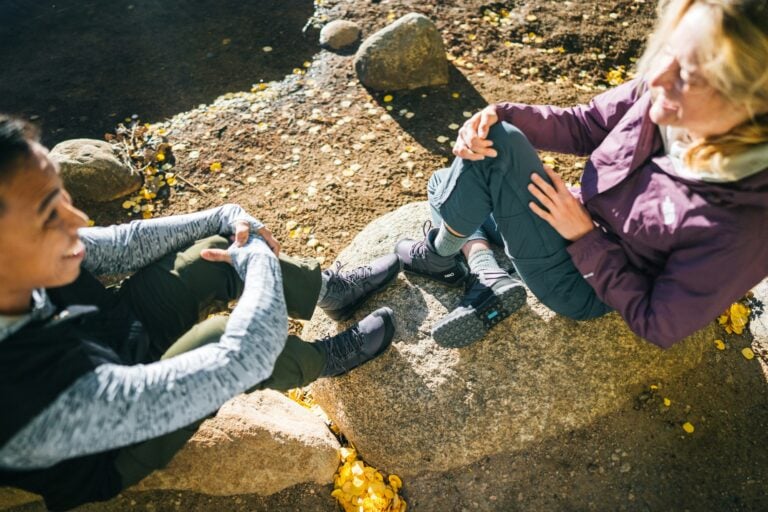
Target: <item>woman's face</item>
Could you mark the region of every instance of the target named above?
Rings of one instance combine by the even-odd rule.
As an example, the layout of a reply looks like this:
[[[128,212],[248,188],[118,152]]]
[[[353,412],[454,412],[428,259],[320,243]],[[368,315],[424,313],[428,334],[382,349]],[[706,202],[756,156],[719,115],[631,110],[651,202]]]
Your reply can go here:
[[[17,170],[10,180],[0,185],[0,197],[5,206],[0,216],[0,284],[2,294],[25,293],[39,287],[53,287],[68,284],[75,280],[79,274],[79,268],[85,254],[85,247],[78,237],[77,230],[87,224],[87,216],[72,205],[71,198],[64,189],[55,163],[48,157],[48,151],[38,143],[33,143],[32,155],[26,160],[24,169]]]
[[[667,41],[666,49],[658,55],[652,63],[648,75],[648,82],[651,88],[653,101],[649,114],[652,121],[658,125],[665,125],[685,128],[694,139],[709,137],[726,133],[749,118],[748,112],[743,105],[737,106],[731,103],[707,82],[701,73],[696,54],[697,47],[713,36],[706,27],[711,27],[710,14],[706,8],[700,5],[694,5],[685,14]]]

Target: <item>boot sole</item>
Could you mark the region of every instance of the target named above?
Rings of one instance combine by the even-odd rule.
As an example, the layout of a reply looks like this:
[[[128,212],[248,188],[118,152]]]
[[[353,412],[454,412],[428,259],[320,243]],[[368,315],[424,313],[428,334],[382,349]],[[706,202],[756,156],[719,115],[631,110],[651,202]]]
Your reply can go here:
[[[371,297],[384,289],[392,283],[400,271],[401,264],[399,264],[390,271],[390,273],[382,283],[377,287],[371,290],[366,294],[362,296],[357,301],[337,310],[324,310],[327,316],[336,321],[343,321],[349,319],[354,313],[358,309]]]
[[[500,291],[496,296],[497,304],[494,312],[493,325],[487,326],[477,315],[475,308],[467,308],[440,321],[433,327],[432,336],[436,343],[447,348],[460,348],[471,344],[483,338],[488,330],[522,307],[526,301],[526,288],[518,283]]]

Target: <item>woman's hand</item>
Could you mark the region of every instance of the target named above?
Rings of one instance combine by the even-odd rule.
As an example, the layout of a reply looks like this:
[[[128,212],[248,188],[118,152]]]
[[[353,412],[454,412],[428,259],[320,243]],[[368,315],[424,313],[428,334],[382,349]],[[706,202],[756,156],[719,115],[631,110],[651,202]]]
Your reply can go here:
[[[458,136],[453,148],[453,154],[461,158],[469,160],[482,160],[486,157],[495,157],[498,153],[490,147],[494,144],[487,137],[491,126],[499,120],[494,106],[490,105],[474,115],[466,121],[459,131]]]
[[[551,168],[545,165],[544,169],[553,184],[547,183],[542,177],[535,173],[531,176],[532,182],[527,188],[544,208],[532,201],[529,206],[533,212],[546,221],[563,237],[570,241],[575,241],[588,233],[594,228],[594,224],[588,212],[580,201],[573,196],[557,173]]]

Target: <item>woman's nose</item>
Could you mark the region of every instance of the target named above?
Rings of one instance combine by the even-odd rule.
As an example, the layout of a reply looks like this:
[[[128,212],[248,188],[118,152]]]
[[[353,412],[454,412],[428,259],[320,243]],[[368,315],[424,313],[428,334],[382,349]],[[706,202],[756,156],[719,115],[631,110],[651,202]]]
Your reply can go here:
[[[649,74],[648,82],[651,87],[660,87],[668,90],[674,87],[677,79],[676,64],[675,59],[670,57],[668,58],[661,58],[651,70]]]

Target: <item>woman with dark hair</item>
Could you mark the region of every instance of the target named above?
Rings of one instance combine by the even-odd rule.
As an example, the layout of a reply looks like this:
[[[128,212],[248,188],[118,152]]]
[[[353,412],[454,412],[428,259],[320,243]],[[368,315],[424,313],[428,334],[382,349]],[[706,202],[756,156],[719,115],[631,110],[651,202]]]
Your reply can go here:
[[[167,463],[206,418],[230,398],[248,390],[268,388],[283,390],[303,386],[320,377],[337,376],[383,353],[395,335],[392,310],[382,307],[339,335],[308,343],[287,334],[287,315],[308,320],[317,304],[333,319],[347,319],[368,297],[393,280],[401,266],[393,254],[350,272],[320,271],[317,262],[278,255],[280,246],[266,227],[234,204],[196,213],[107,227],[86,227],[87,217],[71,203],[54,163],[25,124],[0,115],[0,399],[0,486],[7,485],[42,494],[51,509],[67,509],[89,501],[106,500]],[[104,288],[95,274],[132,274],[116,288]],[[230,317],[207,315],[240,298]]]
[[[542,303],[561,315],[583,320],[617,310],[636,334],[659,346],[667,347],[704,326],[768,274],[768,6],[766,0],[675,0],[664,4],[660,22],[639,65],[641,77],[595,97],[589,104],[570,108],[504,103],[489,106],[464,123],[454,147],[455,160],[451,168],[433,174],[428,188],[434,227],[421,241],[401,240],[396,249],[406,270],[457,286],[469,275],[466,294],[459,305],[432,328],[435,341],[448,346],[463,346],[482,338],[485,332],[520,307],[526,299],[522,281]],[[556,173],[542,165],[536,149],[589,156],[579,189],[570,190]],[[503,245],[517,272],[511,276],[495,261],[490,243]],[[465,255],[469,271],[458,253]]]

